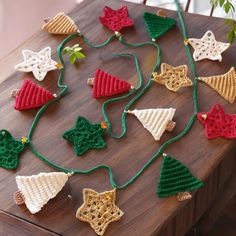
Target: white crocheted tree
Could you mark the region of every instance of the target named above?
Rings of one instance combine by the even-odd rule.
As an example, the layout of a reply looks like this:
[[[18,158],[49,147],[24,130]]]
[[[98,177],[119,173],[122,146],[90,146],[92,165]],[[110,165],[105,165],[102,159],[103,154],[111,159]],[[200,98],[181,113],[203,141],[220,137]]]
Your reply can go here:
[[[14,198],[17,205],[25,204],[26,206],[32,214],[39,212],[44,205],[51,199],[55,197],[61,190],[64,186],[68,179],[71,174],[67,174],[62,172],[53,172],[51,173],[41,173],[37,175],[27,176],[16,176],[16,182],[19,190],[14,194]]]
[[[172,108],[168,109],[148,109],[138,110],[136,109],[131,111],[127,111],[127,113],[132,114],[134,114],[148,131],[152,134],[155,140],[160,140],[161,137],[165,130],[170,131],[172,131],[175,126],[175,122],[172,121],[174,115],[176,110]]]

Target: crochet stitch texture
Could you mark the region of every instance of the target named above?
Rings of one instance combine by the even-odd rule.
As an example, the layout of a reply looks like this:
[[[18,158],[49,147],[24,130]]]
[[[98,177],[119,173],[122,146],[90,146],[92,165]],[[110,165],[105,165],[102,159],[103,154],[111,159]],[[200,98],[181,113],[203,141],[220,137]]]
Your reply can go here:
[[[25,80],[23,84],[21,89],[20,89],[19,93],[16,97],[15,102],[15,106],[14,106],[16,110],[24,110],[36,108],[40,107],[49,101],[53,99],[54,99],[54,97],[52,93],[44,88],[37,85],[29,80]]]
[[[149,12],[145,12],[143,16],[147,30],[151,38],[152,39],[156,39],[161,36],[175,26],[177,22],[176,21],[175,19],[166,17],[162,17],[155,14]]]
[[[162,162],[160,177],[157,189],[157,194],[160,198],[175,195],[180,192],[192,191],[197,189],[203,186],[203,182],[193,176],[187,168],[181,163],[175,159],[170,156],[164,156]]]
[[[75,127],[67,131],[63,134],[63,138],[74,145],[74,150],[77,156],[83,155],[87,150],[94,148],[97,149],[101,149],[106,147],[106,144],[102,137],[105,133],[106,129],[102,128],[101,124],[91,124],[86,118],[79,116],[81,117],[78,117],[76,122]]]
[[[24,147],[24,145],[19,141],[14,139],[10,133],[6,130],[1,130],[0,133],[0,166],[7,169],[14,169],[18,167],[19,161],[19,154],[23,151]]]

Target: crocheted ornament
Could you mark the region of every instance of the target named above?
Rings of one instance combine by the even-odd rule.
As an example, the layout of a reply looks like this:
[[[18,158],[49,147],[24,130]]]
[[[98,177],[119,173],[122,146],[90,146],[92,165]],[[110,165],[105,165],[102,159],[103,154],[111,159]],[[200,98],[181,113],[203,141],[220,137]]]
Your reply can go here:
[[[105,6],[103,10],[104,12],[104,16],[100,16],[99,19],[101,23],[109,29],[115,32],[118,32],[122,30],[123,28],[132,26],[134,25],[134,21],[128,17],[128,10],[127,6],[124,6],[119,9],[115,10],[114,10],[107,6]]]
[[[145,12],[143,16],[144,22],[150,37],[153,41],[154,41],[168,31],[173,27],[175,26],[177,22],[176,21],[175,19],[166,17],[159,16],[156,14]]]
[[[18,167],[19,163],[19,154],[23,151],[24,147],[24,145],[23,143],[19,141],[14,139],[10,133],[6,130],[0,130],[0,167],[2,167],[8,169],[14,169]]]
[[[230,67],[232,68],[226,73],[222,75],[219,75],[207,77],[198,77],[198,80],[200,80],[206,83],[207,84],[221,95],[223,98],[231,103],[233,103],[235,99],[236,95],[236,73],[234,67]]]
[[[88,150],[93,148],[96,149],[101,149],[106,147],[106,144],[102,137],[104,136],[106,129],[106,127],[104,127],[103,123],[99,124],[91,124],[86,118],[79,116],[81,117],[78,117],[76,122],[74,128],[71,129],[67,131],[63,134],[63,138],[65,139],[69,142],[74,145],[74,149],[75,153],[79,156],[83,154]]]
[[[193,57],[195,61],[199,61],[204,59],[217,60],[222,61],[222,58],[221,53],[222,53],[229,48],[230,44],[229,43],[225,43],[219,42],[215,40],[215,37],[212,31],[207,31],[202,38],[199,39],[195,38],[189,38],[187,41],[194,49]]]
[[[65,13],[61,12],[62,13],[58,13],[53,19],[47,19],[46,18],[45,23],[42,27],[43,30],[49,33],[54,34],[72,34],[78,32],[80,32],[79,31],[73,20],[68,16]]]
[[[56,196],[62,189],[66,183],[68,179],[72,174],[68,174],[61,172],[52,172],[50,173],[39,173],[38,175],[26,176],[16,176],[16,181],[19,191],[15,192],[14,199],[17,205],[25,204],[26,206],[32,214],[39,212],[42,208],[48,201]]]
[[[25,110],[40,107],[49,101],[53,99],[55,95],[54,95],[49,91],[37,85],[29,80],[25,80],[23,84],[21,89],[16,92],[16,94],[14,91],[15,101],[15,109],[18,110]]]
[[[222,106],[218,104],[216,104],[211,108],[210,112],[206,113],[207,112],[202,112],[197,115],[198,120],[205,126],[205,132],[206,138],[211,139],[213,139],[219,137],[231,138],[230,139],[236,138],[236,114],[226,114]]]
[[[124,213],[115,205],[116,195],[116,188],[111,191],[107,191],[100,193],[97,192],[91,189],[84,189],[83,192],[83,200],[84,202],[82,206],[78,208],[77,212],[76,213],[76,218],[77,218],[82,221],[87,222],[90,224],[90,225],[98,235],[102,235],[104,234],[106,229],[111,222],[117,221],[121,218]]]
[[[192,86],[192,82],[187,76],[188,69],[187,65],[183,65],[176,67],[174,67],[165,63],[162,63],[161,66],[161,73],[159,74],[156,72],[153,73],[153,80],[158,83],[166,86],[166,88],[172,91],[177,92],[181,87],[185,87]]]
[[[172,121],[173,117],[175,113],[176,109],[171,108],[169,109],[155,109],[131,110],[133,111],[128,110],[127,113],[132,114],[134,114],[148,131],[152,134],[155,140],[160,140],[161,137],[165,130],[169,131],[173,130],[175,126],[175,122]]]
[[[33,72],[33,74],[38,81],[42,81],[45,77],[48,71],[54,70],[57,69],[57,62],[51,59],[51,47],[47,47],[45,48],[39,52],[35,52],[30,50],[23,50],[22,53],[24,58],[23,62],[15,66],[15,70],[16,69],[23,72]]]
[[[108,97],[126,92],[127,92],[132,88],[134,88],[129,83],[115,76],[111,75],[100,69],[97,69],[95,74],[95,78],[89,78],[88,80],[88,84],[92,86],[93,86],[93,97],[95,98]]]
[[[178,194],[177,198],[181,201],[184,200],[191,198],[191,196],[188,192],[198,189],[203,186],[203,182],[193,176],[187,168],[181,163],[175,159],[170,156],[164,156],[162,162],[160,177],[157,188],[157,194],[160,198],[165,197],[167,197]]]

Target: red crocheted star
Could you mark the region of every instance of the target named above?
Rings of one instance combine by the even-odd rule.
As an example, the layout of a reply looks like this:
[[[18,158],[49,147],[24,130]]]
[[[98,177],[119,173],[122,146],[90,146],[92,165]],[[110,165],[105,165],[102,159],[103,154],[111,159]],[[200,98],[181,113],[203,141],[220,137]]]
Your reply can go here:
[[[208,139],[213,139],[219,137],[231,138],[230,139],[236,138],[236,114],[226,114],[222,106],[218,104],[216,104],[211,108],[210,112],[206,113],[207,112],[202,112],[197,115],[197,117],[201,123],[205,126],[205,134]]]
[[[107,6],[105,6],[104,9],[104,16],[100,16],[99,18],[101,23],[108,28],[113,31],[118,31],[118,32],[122,29],[126,27],[132,26],[134,23],[134,21],[128,17],[128,10],[127,6],[124,6],[117,10],[114,10]]]

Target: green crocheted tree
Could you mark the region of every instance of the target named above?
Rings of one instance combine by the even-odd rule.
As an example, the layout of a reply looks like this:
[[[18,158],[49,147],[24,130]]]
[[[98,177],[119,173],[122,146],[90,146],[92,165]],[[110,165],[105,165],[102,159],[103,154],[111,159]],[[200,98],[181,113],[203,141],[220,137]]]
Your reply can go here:
[[[74,149],[75,153],[79,156],[84,154],[87,150],[94,148],[97,149],[101,149],[107,146],[106,145],[106,144],[102,137],[105,133],[106,129],[104,128],[102,124],[91,124],[86,118],[79,116],[81,117],[78,117],[76,122],[75,127],[67,131],[63,134],[63,138],[74,145]]]
[[[177,22],[176,21],[175,19],[166,17],[159,16],[155,14],[147,12],[145,12],[143,16],[147,30],[152,40],[155,41],[155,39],[156,39],[161,36],[168,31],[174,26],[175,26]]]
[[[0,166],[7,169],[14,169],[18,167],[19,161],[19,154],[23,151],[24,147],[24,143],[23,145],[22,142],[14,139],[10,133],[6,130],[0,130]]]
[[[170,156],[166,156],[164,157],[163,157],[161,173],[160,172],[160,177],[157,189],[157,195],[162,198],[162,197],[166,197],[178,194],[179,193],[191,191],[195,190],[203,186],[203,182],[193,176],[187,168],[181,163],[175,159]]]

